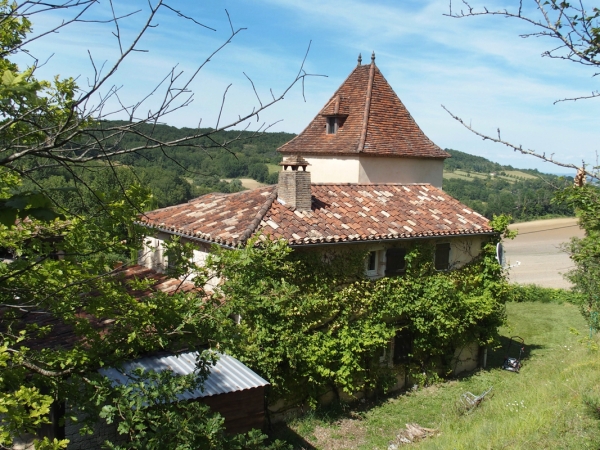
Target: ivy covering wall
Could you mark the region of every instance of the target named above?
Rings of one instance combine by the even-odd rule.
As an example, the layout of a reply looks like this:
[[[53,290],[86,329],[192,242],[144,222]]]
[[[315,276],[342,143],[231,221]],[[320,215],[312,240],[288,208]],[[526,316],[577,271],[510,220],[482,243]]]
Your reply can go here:
[[[347,250],[294,251],[284,242],[263,241],[259,247],[254,240],[238,251],[216,250],[208,262],[208,269],[226,280],[215,293],[216,297],[226,298],[221,312],[239,320],[225,321],[215,339],[225,350],[265,377],[272,385],[270,402],[282,399],[287,403],[315,405],[321,395],[331,390],[348,393],[384,391],[396,384],[399,371],[407,371],[413,381],[425,383],[438,376],[450,373],[450,363],[455,350],[470,342],[485,345],[492,343],[505,319],[504,304],[509,294],[509,287],[502,269],[494,257],[499,235],[485,245],[477,258],[459,269],[445,272],[435,271],[433,264],[434,241],[407,241],[406,272],[400,276],[370,280],[364,276],[366,253]],[[410,352],[401,364],[393,365],[382,363],[380,358],[398,332],[411,337]]]

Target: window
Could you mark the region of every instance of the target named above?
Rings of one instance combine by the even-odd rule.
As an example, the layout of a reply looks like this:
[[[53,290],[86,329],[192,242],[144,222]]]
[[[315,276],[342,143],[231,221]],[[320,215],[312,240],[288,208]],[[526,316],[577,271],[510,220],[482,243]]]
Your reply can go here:
[[[369,276],[374,276],[378,274],[378,264],[377,251],[373,251],[369,252],[368,257],[366,261],[366,275]]]
[[[337,117],[327,117],[327,134],[336,134],[338,129],[338,122]]]
[[[406,269],[406,263],[405,258],[406,254],[406,250],[402,248],[391,248],[386,251],[386,267],[385,276],[395,276],[400,275],[404,273]]]
[[[442,244],[438,244],[436,245],[434,265],[436,270],[443,271],[449,269],[450,263],[450,243],[444,243]]]
[[[396,332],[394,339],[393,352],[393,362],[396,364],[407,364],[410,360],[410,356],[413,350],[413,337],[411,332],[406,328],[404,328]]]

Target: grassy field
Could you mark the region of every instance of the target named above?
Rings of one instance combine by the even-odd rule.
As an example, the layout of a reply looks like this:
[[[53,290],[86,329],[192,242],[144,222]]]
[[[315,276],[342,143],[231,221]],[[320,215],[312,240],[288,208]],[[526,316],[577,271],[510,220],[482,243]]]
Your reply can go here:
[[[524,172],[518,170],[515,170],[511,171],[505,171],[506,174],[510,176],[526,179],[535,179],[539,178],[534,175]]]
[[[471,172],[470,173],[462,170],[456,170],[452,172],[444,171],[443,176],[446,179],[457,178],[469,181],[471,181],[476,178],[485,179],[489,176],[485,173]],[[499,178],[507,181],[511,183],[515,183],[519,179],[537,179],[537,177],[527,173],[516,170],[512,171],[506,171],[507,176],[501,175],[495,175],[495,178]]]
[[[587,341],[589,331],[577,308],[569,304],[513,303],[507,305],[508,325],[502,332],[504,347],[512,334],[525,338],[526,356],[522,370],[517,374],[499,369],[504,357],[504,348],[489,353],[488,368],[462,378],[431,387],[393,396],[373,404],[318,411],[295,421],[278,431],[279,436],[286,437],[299,449],[386,449],[408,422],[438,430],[440,434],[411,445],[412,449],[600,449],[600,415],[586,404],[585,398],[600,399],[600,358],[597,350],[598,336],[594,337],[593,344]],[[479,407],[467,414],[460,407],[460,395],[468,391],[477,395],[493,386],[492,393]]]

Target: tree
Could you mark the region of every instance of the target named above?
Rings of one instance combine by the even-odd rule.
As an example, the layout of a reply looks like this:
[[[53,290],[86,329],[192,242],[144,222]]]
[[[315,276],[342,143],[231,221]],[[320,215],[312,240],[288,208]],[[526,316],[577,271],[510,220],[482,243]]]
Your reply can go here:
[[[160,13],[172,13],[197,25],[200,31],[211,28],[160,0],[148,2],[147,15],[139,30],[130,40],[126,41],[120,30],[131,16],[143,12],[134,10],[120,16],[116,14],[112,0],[99,6],[110,9],[112,17],[104,22],[114,24],[115,42],[119,55],[110,67],[103,67],[91,58],[95,74],[86,87],[82,87],[72,78],[56,79],[52,82],[39,81],[34,77],[39,64],[36,59],[31,67],[21,71],[9,58],[23,54],[29,55],[27,44],[39,39],[46,39],[63,28],[76,23],[101,22],[94,16],[88,17],[99,2],[91,0],[41,2],[29,0],[13,3],[3,0],[0,4],[2,11],[0,20],[4,33],[0,55],[3,73],[1,86],[2,144],[0,148],[0,166],[35,183],[37,173],[44,169],[61,167],[73,173],[73,167],[80,167],[95,161],[110,165],[117,156],[158,148],[168,158],[173,158],[172,154],[178,147],[187,146],[204,152],[210,147],[219,148],[227,152],[232,143],[258,136],[273,124],[259,123],[255,133],[226,137],[219,132],[238,126],[250,127],[252,119],[259,119],[262,112],[285,97],[292,87],[309,75],[304,70],[302,63],[296,76],[278,96],[271,91],[271,97],[265,100],[259,96],[252,79],[247,79],[256,96],[257,105],[228,123],[221,123],[220,116],[213,128],[186,129],[185,135],[171,139],[156,135],[153,126],[167,119],[170,114],[187,106],[192,102],[194,95],[188,87],[215,55],[232,42],[245,28],[235,28],[230,20],[230,33],[227,39],[188,75],[174,67],[170,69],[147,96],[131,106],[122,103],[118,87],[110,83],[123,64],[133,53],[146,51],[140,44],[141,38],[152,30],[153,23]],[[71,12],[72,16],[55,26],[37,33],[32,33],[31,21],[38,16],[54,11]],[[154,107],[142,112],[151,97],[162,99]],[[106,118],[113,118],[116,114],[129,120],[121,122],[105,122]],[[137,145],[125,145],[130,136],[135,136]],[[73,177],[85,188],[85,181],[74,172]],[[227,87],[220,108],[221,112],[226,101]],[[111,110],[113,104],[119,105]]]
[[[183,145],[204,150],[198,139],[207,138],[213,146],[227,151],[228,145],[242,137],[220,140],[216,137],[221,130],[244,124],[281,99],[306,74],[301,66],[297,76],[281,94],[264,101],[257,94],[257,106],[229,124],[217,123],[213,129],[191,130],[182,138],[162,140],[153,135],[153,126],[175,111],[188,105],[193,98],[188,85],[217,52],[221,51],[243,30],[232,27],[229,37],[187,78],[173,67],[150,94],[163,96],[157,108],[141,114],[146,97],[130,107],[120,102],[119,90],[110,83],[124,61],[140,48],[140,38],[151,31],[158,12],[172,13],[203,28],[203,24],[159,0],[148,3],[147,16],[137,34],[127,43],[119,31],[132,14],[116,15],[113,1],[80,0],[0,2],[0,253],[0,369],[0,448],[10,447],[13,437],[35,430],[49,419],[47,415],[53,406],[65,401],[90,425],[101,417],[108,421],[119,420],[119,428],[129,439],[128,448],[187,448],[204,445],[213,448],[260,448],[263,436],[225,439],[219,421],[200,407],[170,402],[181,392],[201,384],[215,358],[213,352],[203,352],[194,375],[181,379],[150,373],[138,374],[137,409],[124,415],[132,400],[132,390],[115,389],[96,371],[101,366],[118,366],[122,361],[152,351],[207,347],[223,317],[218,304],[206,300],[200,277],[197,291],[171,294],[147,292],[152,280],[124,281],[114,267],[136,255],[146,231],[135,225],[135,220],[151,203],[148,192],[132,179],[124,180],[125,169],[114,166],[115,156],[158,148],[168,159],[172,150]],[[36,39],[47,39],[66,26],[99,20],[89,16],[96,5],[109,9],[119,55],[113,66],[103,69],[92,60],[96,73],[84,89],[72,78],[44,81],[36,78],[39,61],[24,69],[12,62],[16,55],[28,55],[27,45]],[[60,199],[60,179],[41,185],[37,177],[42,171],[58,167],[71,178],[79,206]],[[32,33],[32,20],[53,11],[72,15],[55,27]],[[161,418],[190,426],[176,439],[165,442],[170,433],[156,433]],[[62,346],[44,345],[62,331],[73,338]],[[35,445],[39,448],[63,448],[67,442],[45,439]],[[129,121],[109,124],[103,120],[120,111]],[[143,142],[133,147],[123,144],[131,134]],[[83,176],[90,171],[102,172],[111,176]],[[269,127],[259,124],[256,135]],[[116,102],[117,110],[109,109]]]
[[[466,128],[483,139],[499,143],[519,152],[547,161],[559,166],[577,170],[574,186],[559,190],[554,200],[574,208],[579,218],[580,226],[587,232],[583,239],[573,238],[567,248],[576,267],[566,275],[573,284],[575,291],[581,294],[583,314],[593,326],[598,327],[598,315],[600,311],[600,237],[600,228],[598,220],[600,216],[600,166],[589,167],[585,161],[579,166],[562,162],[549,155],[503,140],[499,128],[496,136],[487,135],[474,129],[444,107],[449,114]],[[600,8],[596,7],[587,8],[582,0],[575,3],[560,0],[533,0],[537,8],[537,16],[528,16],[523,13],[523,1],[519,0],[517,7],[513,10],[492,11],[486,8],[476,9],[464,0],[462,4],[465,9],[458,12],[450,5],[449,16],[455,18],[479,16],[499,16],[523,21],[531,25],[534,31],[521,37],[539,37],[548,38],[558,44],[542,54],[542,56],[575,63],[594,69],[593,77],[599,74],[600,60]],[[595,99],[600,97],[599,90],[593,90],[590,94],[577,97],[560,99],[555,102]]]

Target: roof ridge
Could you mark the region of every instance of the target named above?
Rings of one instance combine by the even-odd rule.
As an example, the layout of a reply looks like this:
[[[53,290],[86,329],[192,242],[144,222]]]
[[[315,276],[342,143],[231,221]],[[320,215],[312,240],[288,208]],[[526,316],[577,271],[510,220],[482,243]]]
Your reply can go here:
[[[363,151],[366,139],[369,119],[372,93],[373,83],[375,71],[375,63],[373,57],[370,65],[369,76],[366,95],[365,106],[363,117],[363,122],[362,127],[361,134],[357,150],[358,154]]]
[[[237,244],[243,244],[255,231],[267,212],[277,197],[277,185],[274,185],[274,188],[271,194],[267,198],[259,210],[256,214],[254,218],[248,226],[242,233],[238,239]]]

